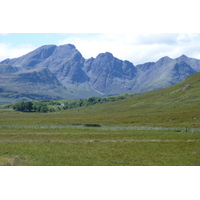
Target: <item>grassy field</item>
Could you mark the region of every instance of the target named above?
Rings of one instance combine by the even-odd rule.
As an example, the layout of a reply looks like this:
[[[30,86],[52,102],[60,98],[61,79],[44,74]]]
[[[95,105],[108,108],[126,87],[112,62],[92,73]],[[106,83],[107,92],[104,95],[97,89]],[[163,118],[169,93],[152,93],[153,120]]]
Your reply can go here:
[[[114,102],[59,111],[51,113],[19,112],[1,106],[0,111],[0,165],[4,165],[59,166],[117,166],[121,165],[138,166],[200,166],[200,94],[199,90],[200,86],[200,74],[198,73],[189,77],[184,81],[171,87],[160,90],[139,94],[130,98]]]
[[[0,141],[0,165],[24,165],[51,166],[49,165],[58,166],[64,165],[81,166],[94,166],[106,166],[123,165],[142,166],[179,165],[200,165],[200,161],[199,157],[200,153],[200,138],[198,130],[188,130],[188,132],[182,132],[182,129],[167,129],[163,130],[158,128],[156,129],[137,127],[120,127],[107,126],[97,127],[75,126],[52,127],[22,126],[19,128],[9,126],[1,128]]]

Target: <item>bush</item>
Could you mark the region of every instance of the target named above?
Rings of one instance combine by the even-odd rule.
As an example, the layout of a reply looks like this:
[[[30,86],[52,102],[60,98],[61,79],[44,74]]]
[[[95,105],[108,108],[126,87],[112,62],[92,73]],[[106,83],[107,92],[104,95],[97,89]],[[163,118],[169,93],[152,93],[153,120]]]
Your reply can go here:
[[[85,124],[86,127],[101,127],[101,125],[99,124]]]
[[[47,113],[49,109],[47,109],[49,108],[45,105],[41,107],[40,112],[43,113]]]
[[[54,108],[50,108],[49,111],[51,112],[55,112],[55,109]]]
[[[23,102],[19,102],[13,105],[13,109],[17,111],[26,112],[31,112],[33,109],[33,103],[31,102],[27,102],[21,101]]]
[[[34,103],[29,101],[27,102],[22,101],[22,102],[15,103],[13,106],[13,108],[15,111],[28,112],[40,112],[45,113],[49,111],[49,110],[45,102],[34,102]]]

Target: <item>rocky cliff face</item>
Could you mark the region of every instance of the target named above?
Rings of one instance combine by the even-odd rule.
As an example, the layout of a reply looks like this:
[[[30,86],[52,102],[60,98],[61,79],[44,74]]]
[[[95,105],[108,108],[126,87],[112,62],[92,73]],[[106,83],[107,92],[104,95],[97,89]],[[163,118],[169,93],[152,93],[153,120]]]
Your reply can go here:
[[[14,73],[18,71],[18,69],[8,64],[0,64],[0,76],[2,76]]]
[[[13,79],[15,76],[15,81],[14,80],[12,81],[17,82],[27,84],[32,84],[33,86],[35,85],[42,84],[58,86],[62,86],[62,85],[57,79],[50,71],[48,68],[36,68],[38,69],[34,69],[23,71],[18,72],[13,74]]]
[[[188,57],[183,55],[176,59],[172,59],[166,56],[160,59],[156,62],[150,62],[135,66],[131,62],[118,59],[108,52],[99,54],[96,58],[85,59],[74,45],[69,44],[60,46],[52,45],[45,45],[19,58],[9,59],[0,62],[0,91],[4,91],[7,89],[11,89],[16,92],[22,91],[26,91],[26,93],[38,92],[40,96],[49,94],[51,93],[60,98],[87,98],[91,96],[102,96],[125,93],[130,93],[143,92],[166,87],[181,81],[189,75],[200,71],[200,60]],[[26,89],[28,84],[29,90]]]
[[[131,81],[136,75],[136,69],[133,64],[128,61],[123,61],[116,58],[110,53],[106,52],[107,53],[102,53],[97,56],[96,59],[92,58],[86,61],[84,67],[84,69],[88,76],[90,85],[96,90],[97,90],[103,93],[109,92],[109,89],[112,88],[116,87],[116,91],[118,89],[119,85],[124,84],[125,86],[125,81],[129,80]]]
[[[196,71],[196,72],[200,72],[200,60],[194,58],[190,58],[184,55],[181,56],[175,59],[176,61],[181,62],[182,61],[186,63],[192,67],[192,69]]]
[[[183,80],[188,76],[196,72],[187,62],[182,61],[178,59],[172,59],[168,57],[163,57],[156,62],[154,63],[144,63],[146,64],[136,66],[137,70],[138,68],[137,81],[134,90],[138,92],[143,92],[151,90],[159,89],[170,86],[171,85],[179,82]],[[200,69],[200,64],[199,67]]]

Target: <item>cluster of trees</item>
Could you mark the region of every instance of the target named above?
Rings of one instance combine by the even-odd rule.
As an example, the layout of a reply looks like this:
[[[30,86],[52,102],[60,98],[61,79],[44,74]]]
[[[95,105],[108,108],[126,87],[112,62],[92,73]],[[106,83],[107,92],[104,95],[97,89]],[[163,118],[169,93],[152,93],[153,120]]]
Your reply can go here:
[[[38,112],[45,113],[49,111],[50,111],[47,105],[43,102],[33,102],[29,101],[25,102],[23,101],[21,102],[16,103],[13,105],[13,109],[17,111],[26,112]]]
[[[26,112],[39,112],[43,113],[50,112],[55,112],[53,111],[64,109],[64,110],[78,107],[94,105],[95,104],[100,104],[108,102],[112,102],[128,98],[133,96],[133,94],[125,94],[123,95],[113,96],[101,98],[99,97],[91,97],[87,99],[82,99],[68,100],[62,101],[62,103],[58,101],[44,101],[46,100],[38,101],[30,101],[24,102],[24,101],[16,103],[13,105],[13,109],[17,111]]]

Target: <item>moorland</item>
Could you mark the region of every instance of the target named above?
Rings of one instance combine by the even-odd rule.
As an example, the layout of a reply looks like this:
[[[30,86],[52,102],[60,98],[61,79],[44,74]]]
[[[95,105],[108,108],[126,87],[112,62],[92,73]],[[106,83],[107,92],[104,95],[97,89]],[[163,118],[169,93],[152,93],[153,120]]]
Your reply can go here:
[[[62,109],[62,106],[57,106],[65,101],[64,100],[56,101],[59,104],[50,105],[54,112],[24,112],[13,110],[13,105],[0,105],[0,165],[51,166],[159,166],[200,166],[200,95],[199,91],[200,85],[200,73],[195,73],[179,83],[166,88],[135,95],[128,98],[104,102],[93,105],[87,105],[74,108],[68,108]]]

